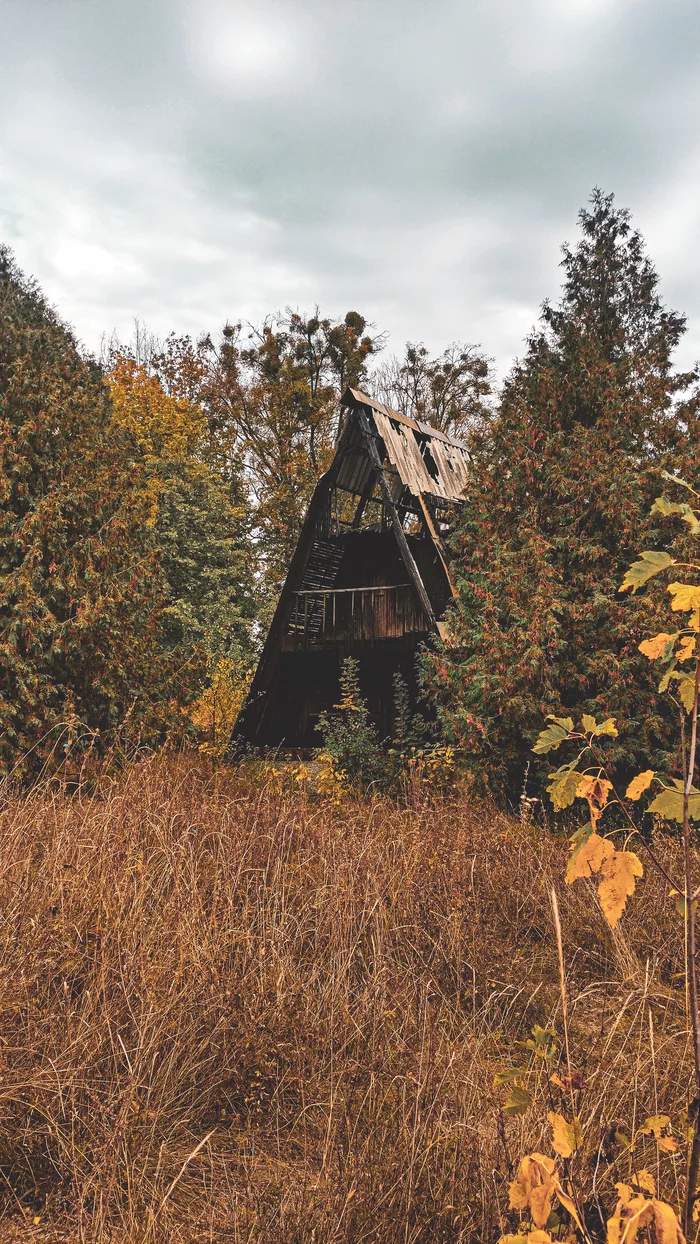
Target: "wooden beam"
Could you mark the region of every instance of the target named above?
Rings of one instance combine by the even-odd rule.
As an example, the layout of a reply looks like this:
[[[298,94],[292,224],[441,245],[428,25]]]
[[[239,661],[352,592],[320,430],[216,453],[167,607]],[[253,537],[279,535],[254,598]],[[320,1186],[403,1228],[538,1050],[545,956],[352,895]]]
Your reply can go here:
[[[360,426],[367,451],[378,478],[385,506],[391,518],[393,529],[406,567],[428,619],[431,628],[435,633],[440,634],[440,629],[417,565],[410,550],[390,491],[374,437],[365,410],[358,406],[357,411]]]
[[[452,579],[446,558],[442,539],[435,525],[433,516],[428,505],[419,493],[418,498],[426,525],[432,538],[442,565],[453,598],[457,600],[458,594],[455,584]]]
[[[360,528],[362,518],[364,514],[366,507],[370,500],[376,484],[376,474],[373,470],[369,476],[368,480],[359,499],[356,509],[352,524],[352,529],[355,530]]]

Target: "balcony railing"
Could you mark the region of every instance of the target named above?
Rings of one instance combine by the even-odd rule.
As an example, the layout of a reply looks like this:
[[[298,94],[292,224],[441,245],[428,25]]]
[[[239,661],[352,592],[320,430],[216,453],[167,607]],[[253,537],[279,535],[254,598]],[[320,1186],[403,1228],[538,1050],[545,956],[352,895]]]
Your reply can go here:
[[[426,631],[429,627],[412,584],[395,585],[334,589],[320,589],[304,590],[294,593],[284,646],[288,649],[305,648],[350,640],[367,641],[385,638],[398,638],[406,634]]]

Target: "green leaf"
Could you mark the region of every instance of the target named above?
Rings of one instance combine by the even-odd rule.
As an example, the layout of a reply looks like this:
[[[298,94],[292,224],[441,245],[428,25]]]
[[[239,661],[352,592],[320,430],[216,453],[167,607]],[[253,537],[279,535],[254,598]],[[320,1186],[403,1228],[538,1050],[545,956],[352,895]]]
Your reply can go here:
[[[675,564],[673,559],[666,553],[655,551],[643,551],[640,556],[627,570],[619,591],[625,591],[631,589],[633,593],[657,573]]]
[[[576,796],[577,787],[582,775],[571,765],[566,765],[550,775],[550,780],[547,790],[552,801],[555,812],[561,811],[572,804]]]
[[[673,677],[676,666],[675,661],[674,664],[663,676],[659,684],[658,690],[661,693],[665,692],[669,687],[671,678]]]
[[[513,1115],[521,1115],[525,1113],[533,1103],[534,1098],[526,1089],[518,1085],[514,1085],[502,1107],[503,1112]]]
[[[674,820],[680,824],[683,824],[683,782],[679,779],[672,779],[675,788],[665,788],[659,793],[648,807],[648,812],[654,812],[668,820]],[[700,820],[700,790],[692,786],[689,801],[689,817],[693,820]]]
[[[511,1068],[497,1072],[494,1076],[493,1083],[494,1087],[500,1087],[507,1083],[524,1076],[528,1074],[528,1068]]]
[[[693,677],[686,676],[681,678],[678,689],[680,698],[683,705],[687,712],[692,712],[695,696],[695,681]]]
[[[573,718],[557,718],[550,714],[547,719],[554,723],[541,732],[532,750],[538,754],[543,754],[558,748],[562,742],[566,740],[574,728]]]
[[[593,832],[593,827],[589,821],[583,825],[571,835],[569,840],[574,844],[574,848],[578,849],[586,843]]]

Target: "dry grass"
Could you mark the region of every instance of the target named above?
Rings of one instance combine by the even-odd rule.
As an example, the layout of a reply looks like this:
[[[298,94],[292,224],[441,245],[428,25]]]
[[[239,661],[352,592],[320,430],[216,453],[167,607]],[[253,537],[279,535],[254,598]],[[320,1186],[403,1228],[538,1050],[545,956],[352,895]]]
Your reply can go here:
[[[46,790],[6,797],[0,813],[0,1075],[0,1166],[4,1211],[0,1234],[9,1239],[330,1242],[494,1241],[508,1222],[507,1180],[521,1153],[535,1146],[549,1153],[547,1077],[539,1074],[540,1104],[519,1120],[502,1116],[493,1071],[528,1059],[520,1046],[534,1023],[560,1025],[556,951],[547,892],[554,878],[559,890],[570,996],[572,1057],[589,1078],[581,1109],[587,1140],[580,1164],[594,1230],[630,1160],[612,1134],[661,1109],[678,1119],[689,1079],[682,959],[682,923],[650,870],[618,934],[610,935],[587,884],[562,885],[565,841],[460,797],[412,809],[381,802],[332,807],[228,771],[211,772],[195,760],[141,762],[90,797]],[[659,1173],[665,1193],[674,1196],[674,1159],[657,1160],[655,1148],[637,1159]],[[676,867],[677,847],[670,841],[659,847],[668,867]]]

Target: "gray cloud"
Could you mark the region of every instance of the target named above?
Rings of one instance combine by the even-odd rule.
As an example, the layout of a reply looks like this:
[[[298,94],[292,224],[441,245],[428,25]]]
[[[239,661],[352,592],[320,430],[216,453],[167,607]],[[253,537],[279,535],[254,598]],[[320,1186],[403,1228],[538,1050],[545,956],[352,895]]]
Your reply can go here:
[[[576,237],[576,214],[595,183],[616,193],[646,237],[669,304],[689,314],[689,331],[680,356],[684,364],[700,354],[698,181],[700,24],[692,0],[529,0],[357,0],[343,4],[317,0],[49,0],[0,0],[0,233],[91,347],[113,326],[128,334],[134,314],[160,332],[212,330],[225,318],[255,318],[286,304],[341,313],[352,305],[389,331],[396,350],[406,338],[423,339],[436,349],[455,337],[482,342],[503,371],[518,351],[544,297],[557,294],[560,243]]]

